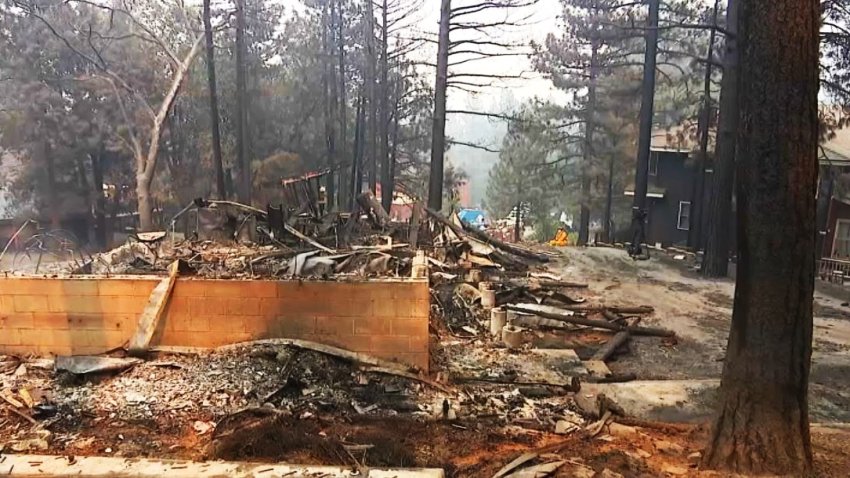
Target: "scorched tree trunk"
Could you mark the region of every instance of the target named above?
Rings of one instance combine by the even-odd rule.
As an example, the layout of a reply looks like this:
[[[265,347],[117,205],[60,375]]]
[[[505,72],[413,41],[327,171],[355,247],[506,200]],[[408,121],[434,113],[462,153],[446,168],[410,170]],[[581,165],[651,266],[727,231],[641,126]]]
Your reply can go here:
[[[819,0],[747,0],[740,2],[738,29],[740,55],[739,84],[740,120],[738,134],[738,264],[733,316],[721,386],[719,412],[704,458],[703,466],[742,473],[770,473],[803,476],[810,472],[812,463],[807,398],[811,353],[815,255],[815,192],[817,173]]]

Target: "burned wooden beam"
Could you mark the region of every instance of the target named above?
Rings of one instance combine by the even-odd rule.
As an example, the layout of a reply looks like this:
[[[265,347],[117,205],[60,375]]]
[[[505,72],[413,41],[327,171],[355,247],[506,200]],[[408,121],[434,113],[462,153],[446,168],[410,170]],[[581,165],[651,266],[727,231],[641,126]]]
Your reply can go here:
[[[521,307],[511,306],[510,305],[505,308],[512,311],[530,314],[549,319],[561,321],[574,324],[620,332],[621,331],[627,331],[635,335],[669,337],[675,336],[675,333],[669,330],[658,328],[645,327],[621,325],[602,320],[590,319],[585,317],[551,313]]]
[[[441,224],[447,227],[460,237],[471,236],[490,245],[517,256],[542,262],[549,262],[548,256],[530,251],[502,241],[494,238],[484,232],[467,225],[463,224],[459,226],[455,224],[438,212],[426,207],[422,208],[434,219]]]

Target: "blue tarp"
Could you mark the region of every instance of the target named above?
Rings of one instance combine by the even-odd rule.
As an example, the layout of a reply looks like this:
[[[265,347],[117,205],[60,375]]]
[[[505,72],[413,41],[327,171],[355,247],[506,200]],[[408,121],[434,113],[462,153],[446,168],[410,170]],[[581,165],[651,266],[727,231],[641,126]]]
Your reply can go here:
[[[459,218],[466,223],[476,226],[483,226],[485,219],[484,211],[480,209],[463,209],[458,212]]]

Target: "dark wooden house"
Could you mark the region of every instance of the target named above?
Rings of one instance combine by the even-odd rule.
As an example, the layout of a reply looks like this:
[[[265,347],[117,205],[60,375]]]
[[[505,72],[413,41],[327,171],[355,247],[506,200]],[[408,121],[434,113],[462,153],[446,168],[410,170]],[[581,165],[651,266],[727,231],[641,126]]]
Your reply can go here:
[[[692,140],[669,131],[658,131],[653,134],[649,169],[648,206],[648,216],[646,228],[646,242],[651,245],[658,245],[662,247],[685,246],[689,243],[689,234],[693,225],[696,199],[694,192],[696,185],[696,154],[697,146]],[[850,126],[837,131],[819,146],[819,177],[817,199],[818,242],[816,252],[820,262],[819,267],[821,277],[830,277],[836,270],[843,271],[843,276],[850,277]],[[709,161],[706,171],[704,204],[709,204],[713,172]],[[729,233],[733,248],[736,241],[733,219]],[[631,188],[625,191],[626,196],[633,196],[635,191]],[[706,234],[706,228],[703,223],[701,236]]]
[[[694,204],[697,200],[694,194],[696,186],[696,172],[697,168],[694,151],[698,148],[693,141],[669,131],[658,131],[653,134],[648,175],[648,179],[646,239],[647,244],[664,247],[677,246],[686,246],[694,219]],[[706,176],[706,196],[710,187],[713,173],[709,167]],[[631,187],[624,192],[626,196],[634,197],[634,189]]]

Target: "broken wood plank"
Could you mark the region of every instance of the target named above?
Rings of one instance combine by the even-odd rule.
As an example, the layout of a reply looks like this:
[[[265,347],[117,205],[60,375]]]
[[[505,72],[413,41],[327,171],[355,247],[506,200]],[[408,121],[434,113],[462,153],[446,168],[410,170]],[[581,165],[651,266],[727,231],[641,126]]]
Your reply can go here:
[[[507,310],[535,315],[548,319],[557,320],[577,325],[581,325],[615,331],[627,331],[635,335],[667,337],[675,336],[675,333],[666,329],[623,325],[617,324],[602,320],[589,319],[584,317],[550,313],[536,310],[508,305]]]
[[[534,381],[524,381],[483,377],[460,377],[453,377],[451,381],[458,383],[468,383],[473,382],[498,384],[503,385],[530,386],[540,386],[557,388],[567,392],[579,393],[581,387],[580,380],[576,377],[572,377],[571,383],[557,383]]]
[[[22,418],[34,425],[37,423],[36,420],[29,416],[11,407],[7,406],[6,405],[5,409]]]
[[[357,201],[363,209],[364,211],[372,213],[378,226],[382,227],[386,227],[390,225],[392,221],[390,216],[383,208],[380,202],[379,202],[371,191],[365,191],[357,197]]]
[[[460,237],[471,236],[489,245],[493,246],[520,257],[535,260],[539,262],[549,262],[549,257],[545,255],[536,253],[493,238],[484,232],[467,225],[463,224],[459,226],[450,221],[438,212],[426,207],[422,207],[426,212],[439,223],[447,227]]]
[[[555,472],[559,468],[565,464],[566,460],[557,461],[543,464],[536,465],[519,470],[505,477],[506,478],[543,478]]]
[[[316,248],[328,253],[335,254],[336,251],[323,245],[311,238],[303,234],[292,226],[284,222],[284,229],[291,234],[301,240],[311,245]]]
[[[521,455],[506,465],[494,474],[492,478],[500,478],[510,473],[514,470],[523,465],[537,458],[539,453],[533,452],[528,452]]]
[[[129,355],[142,355],[148,352],[151,341],[159,323],[174,287],[177,278],[179,267],[179,260],[173,262],[169,268],[169,274],[168,278],[162,280],[153,290],[140,318],[136,331],[130,341],[128,348]]]
[[[629,341],[632,333],[626,330],[618,332],[604,345],[594,353],[591,360],[606,362],[616,351],[620,347]]]
[[[66,371],[74,374],[81,375],[92,373],[119,372],[142,363],[142,360],[135,358],[123,358],[99,356],[57,356],[54,362],[54,368],[58,371]]]
[[[550,287],[573,288],[588,288],[590,284],[584,283],[574,282],[557,280],[543,279],[534,279],[541,287]]]
[[[24,406],[25,405],[11,396],[5,393],[1,395],[0,395],[6,402],[16,408],[23,408]]]
[[[585,378],[585,382],[590,383],[596,383],[600,384],[609,383],[622,383],[637,380],[637,376],[635,373],[613,374],[613,373],[605,377],[589,377]]]
[[[604,346],[597,350],[592,357],[592,360],[607,362],[616,351],[630,340],[631,334],[627,329],[616,333]],[[627,321],[626,326],[635,327],[639,322],[641,318],[635,318]]]
[[[607,310],[616,314],[649,314],[654,312],[654,308],[650,306],[617,306],[595,305],[582,305],[567,305],[562,308],[569,310],[588,313],[593,312],[602,312]]]
[[[351,351],[336,347],[305,340],[284,338],[276,338],[272,339],[263,339],[226,345],[216,348],[217,351],[226,351],[248,346],[266,345],[277,346],[289,346],[312,351],[329,355],[361,365],[375,367],[382,373],[390,373],[409,378],[409,375],[415,376],[417,380],[427,383],[423,378],[411,373],[411,367],[404,367],[399,364],[385,360],[363,353]]]
[[[21,388],[18,392],[18,394],[22,400],[23,400],[27,407],[27,408],[31,408],[33,407],[35,402],[34,401],[28,390],[24,388]]]
[[[378,373],[396,376],[420,382],[438,390],[448,393],[454,393],[451,389],[439,383],[422,376],[400,370],[397,368],[387,368],[375,366],[360,367],[364,372]]]
[[[611,375],[611,371],[607,366],[604,361],[592,359],[583,362],[583,364],[588,371],[589,375],[594,378],[602,378],[607,377]]]

